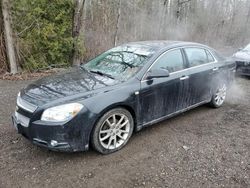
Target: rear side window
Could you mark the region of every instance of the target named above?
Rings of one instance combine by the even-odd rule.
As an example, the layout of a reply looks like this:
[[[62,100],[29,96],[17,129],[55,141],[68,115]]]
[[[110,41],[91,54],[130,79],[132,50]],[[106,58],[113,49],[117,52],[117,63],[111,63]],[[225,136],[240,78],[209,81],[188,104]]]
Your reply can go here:
[[[249,51],[250,51],[250,44],[249,44],[243,49]]]
[[[180,50],[179,49],[177,50],[173,50],[168,52],[161,56],[153,66],[152,69],[165,69],[169,71],[170,73],[185,69],[184,68],[184,66],[182,54]]]
[[[204,49],[194,48],[186,48],[185,51],[191,68],[192,67],[197,66],[208,63],[209,62],[208,59],[206,51]]]

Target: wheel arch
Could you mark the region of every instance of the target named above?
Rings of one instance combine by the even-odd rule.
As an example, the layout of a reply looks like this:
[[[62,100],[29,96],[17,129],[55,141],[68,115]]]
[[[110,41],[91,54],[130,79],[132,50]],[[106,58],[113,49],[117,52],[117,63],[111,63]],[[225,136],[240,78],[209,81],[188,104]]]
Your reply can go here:
[[[115,104],[114,104],[107,107],[100,112],[97,117],[95,121],[94,122],[93,126],[92,126],[90,135],[89,144],[91,141],[91,139],[93,135],[93,131],[97,123],[104,114],[113,109],[118,108],[123,108],[127,110],[131,115],[133,119],[134,123],[134,128],[133,132],[134,131],[136,130],[136,126],[138,125],[137,121],[138,119],[135,112],[135,109],[131,106],[127,104],[119,103]]]

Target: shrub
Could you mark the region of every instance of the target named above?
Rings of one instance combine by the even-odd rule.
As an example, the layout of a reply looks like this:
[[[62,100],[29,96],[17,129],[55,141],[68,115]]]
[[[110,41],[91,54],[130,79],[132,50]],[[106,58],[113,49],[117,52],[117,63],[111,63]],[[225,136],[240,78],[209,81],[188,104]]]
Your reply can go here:
[[[25,69],[32,70],[30,71],[44,69],[54,67],[63,67],[71,65],[73,40],[72,37],[72,26],[73,4],[73,0],[12,0],[12,6],[13,28],[17,34],[19,54],[21,61],[21,66]]]

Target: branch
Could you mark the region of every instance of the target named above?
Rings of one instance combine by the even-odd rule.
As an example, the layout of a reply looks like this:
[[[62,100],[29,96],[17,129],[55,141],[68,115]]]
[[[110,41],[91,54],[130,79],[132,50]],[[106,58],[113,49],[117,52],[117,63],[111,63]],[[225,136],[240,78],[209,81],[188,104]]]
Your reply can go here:
[[[18,35],[16,36],[19,36],[27,30],[31,28],[36,21],[35,19],[30,25],[20,32],[16,34]]]
[[[187,0],[183,1],[178,3],[180,5],[190,2],[192,0]]]

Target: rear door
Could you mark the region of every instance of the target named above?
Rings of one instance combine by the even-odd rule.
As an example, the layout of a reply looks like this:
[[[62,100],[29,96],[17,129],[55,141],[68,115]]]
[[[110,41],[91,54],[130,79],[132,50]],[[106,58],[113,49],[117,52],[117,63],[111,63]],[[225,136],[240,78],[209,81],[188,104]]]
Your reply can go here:
[[[144,79],[141,83],[140,99],[141,115],[141,121],[145,124],[158,119],[175,112],[182,108],[182,104],[181,102],[185,96],[185,91],[188,86],[188,79],[186,79],[185,74],[186,65],[184,62],[184,55],[181,49],[175,49],[164,53],[164,54],[159,57],[149,70],[154,69],[166,69],[170,72],[170,76],[166,78],[155,78],[150,80]]]
[[[189,86],[188,97],[187,101],[190,107],[191,106],[205,101],[209,101],[211,98],[212,94],[211,90],[213,82],[213,77],[218,73],[219,69],[218,65],[217,67],[216,61],[212,54],[206,49],[201,48],[197,47],[187,47],[184,49],[188,64],[189,68]]]

